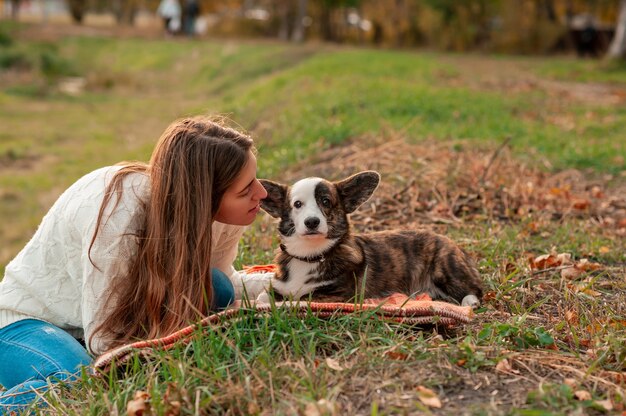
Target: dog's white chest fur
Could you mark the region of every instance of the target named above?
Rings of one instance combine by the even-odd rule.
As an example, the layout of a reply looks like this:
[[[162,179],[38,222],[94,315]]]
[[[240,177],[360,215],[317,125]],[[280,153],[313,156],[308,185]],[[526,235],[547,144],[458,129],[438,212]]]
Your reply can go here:
[[[289,274],[289,279],[286,281],[275,279],[271,283],[279,293],[286,297],[290,297],[296,300],[312,292],[319,287],[333,283],[333,281],[316,281],[319,277],[318,267],[319,263],[311,263],[302,261],[294,258],[289,263],[286,268]]]

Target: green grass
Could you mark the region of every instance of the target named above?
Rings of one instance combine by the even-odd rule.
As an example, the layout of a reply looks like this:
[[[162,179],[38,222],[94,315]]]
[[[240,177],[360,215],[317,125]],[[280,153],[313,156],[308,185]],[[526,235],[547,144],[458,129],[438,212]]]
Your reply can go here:
[[[432,141],[453,144],[460,151],[485,148],[485,159],[509,136],[514,157],[552,172],[575,168],[610,185],[623,184],[626,167],[626,106],[609,100],[626,92],[626,71],[623,65],[564,57],[544,58],[472,56],[229,40],[152,40],[70,36],[53,43],[14,38],[0,45],[0,57],[18,54],[32,64],[0,71],[0,271],[28,240],[54,199],[78,177],[97,167],[130,159],[147,160],[158,136],[173,119],[199,113],[224,113],[253,135],[259,148],[259,176],[277,179],[314,160],[319,151],[353,142],[366,147],[378,138],[401,137],[411,144]],[[610,371],[622,374],[626,367],[624,313],[626,248],[622,238],[575,216],[542,224],[540,229],[529,232],[535,214],[502,223],[486,212],[482,220],[465,220],[461,226],[445,227],[445,232],[476,256],[490,296],[471,324],[440,333],[392,324],[365,314],[323,320],[312,315],[301,318],[281,309],[266,315],[245,314],[214,329],[195,334],[190,343],[142,360],[137,356],[124,371],[97,378],[84,375],[77,389],[51,391],[49,414],[123,414],[137,391],[146,391],[153,414],[164,414],[180,405],[181,414],[208,413],[227,414],[538,414],[607,413],[598,402],[610,398],[616,410],[623,408],[623,382],[613,380]],[[563,280],[557,271],[530,273],[525,256],[544,254],[554,250],[602,263],[607,268],[572,281]],[[278,242],[270,222],[261,219],[245,235],[236,267],[270,262]],[[84,76],[87,90],[75,97],[58,90],[58,82],[65,76]],[[421,387],[432,389],[443,402],[441,410],[424,405],[418,392]],[[445,185],[453,189],[464,173],[462,165],[447,177]],[[576,390],[589,391],[592,400],[576,400]],[[559,86],[578,87],[584,94],[573,96]],[[509,373],[499,372],[505,359],[513,367]],[[44,50],[49,55],[43,68],[37,58]]]

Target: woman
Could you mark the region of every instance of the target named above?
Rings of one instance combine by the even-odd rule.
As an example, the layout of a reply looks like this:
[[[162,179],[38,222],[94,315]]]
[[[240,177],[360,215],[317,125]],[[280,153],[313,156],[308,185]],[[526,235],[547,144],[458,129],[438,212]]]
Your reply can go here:
[[[164,27],[166,33],[172,35],[176,34],[180,28],[181,8],[180,4],[178,0],[162,0],[159,5],[157,9],[157,14],[163,19]]]
[[[81,367],[91,362],[91,356],[134,340],[162,337],[227,306],[243,289],[242,278],[232,265],[245,226],[253,222],[259,210],[259,202],[268,194],[256,178],[257,167],[253,142],[248,136],[207,118],[197,117],[176,121],[167,128],[156,145],[149,163],[125,163],[96,170],[80,179],[62,194],[44,218],[34,236],[17,256],[7,265],[4,278],[0,283],[0,384],[9,390],[0,393],[0,413],[22,409],[37,398],[37,390],[45,389],[49,380],[70,380]],[[264,286],[270,274],[246,278],[246,293],[253,299]],[[77,340],[84,339],[86,348]]]

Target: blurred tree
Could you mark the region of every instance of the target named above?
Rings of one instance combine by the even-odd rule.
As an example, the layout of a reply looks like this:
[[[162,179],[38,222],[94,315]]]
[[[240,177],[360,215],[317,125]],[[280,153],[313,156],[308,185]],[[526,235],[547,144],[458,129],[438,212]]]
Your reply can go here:
[[[357,8],[360,4],[362,0],[315,0],[317,7],[318,15],[316,16],[318,21],[321,38],[326,41],[333,41],[335,42],[343,40],[341,36],[342,29],[345,24],[345,16],[346,8]]]
[[[558,18],[556,2],[543,0],[524,0],[517,2],[503,1],[497,13],[497,17],[492,26],[492,30],[489,49],[501,52],[512,53],[547,53],[556,50],[557,45],[563,44],[567,38],[566,26]]]
[[[308,0],[274,0],[273,2],[275,12],[279,19],[279,26],[278,37],[283,40],[290,40],[296,42],[300,42],[304,40],[305,36],[305,18],[307,14],[307,10]]]
[[[297,6],[294,18],[294,22],[291,40],[295,42],[300,42],[304,41],[305,37],[305,19],[307,16],[307,12],[308,0],[297,0]]]
[[[407,46],[418,46],[424,44],[425,40],[424,32],[428,30],[420,26],[420,19],[427,15],[423,12],[428,8],[421,0],[389,0],[385,1],[375,0],[363,0],[359,9],[362,19],[358,26],[359,41],[368,40],[377,45],[390,45],[398,47]]]
[[[109,2],[109,6],[115,17],[118,24],[124,24],[133,25],[138,12],[142,4],[142,0],[112,0]]]
[[[453,50],[462,51],[484,46],[490,37],[493,20],[499,10],[501,4],[501,0],[424,0],[426,5],[439,14],[441,25],[438,29],[437,46]]]
[[[274,14],[278,17],[279,23],[278,35],[279,39],[284,40],[288,40],[290,36],[291,28],[291,23],[293,12],[294,12],[293,7],[294,5],[292,0],[274,0]]]
[[[88,4],[87,0],[67,0],[69,10],[73,21],[78,24],[82,24],[85,13],[87,9]]]
[[[13,20],[17,20],[19,16],[19,9],[21,1],[22,0],[11,0],[10,5],[11,3],[11,17]]]
[[[550,22],[556,23],[558,20],[554,3],[554,0],[539,0],[541,4],[542,2],[544,12]]]
[[[615,33],[613,40],[609,48],[608,57],[614,59],[619,59],[626,58],[626,0],[621,0],[620,5]]]

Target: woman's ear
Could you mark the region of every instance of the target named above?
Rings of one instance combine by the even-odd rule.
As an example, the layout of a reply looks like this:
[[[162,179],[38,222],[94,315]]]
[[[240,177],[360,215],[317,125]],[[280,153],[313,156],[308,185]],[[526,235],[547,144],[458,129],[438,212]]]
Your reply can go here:
[[[346,213],[352,213],[360,206],[369,199],[378,186],[380,179],[380,173],[373,171],[364,171],[353,175],[339,182],[335,183]]]
[[[266,190],[268,194],[266,198],[262,199],[260,203],[261,208],[274,218],[280,218],[284,207],[287,195],[288,187],[282,184],[265,179],[259,179],[259,181]]]

